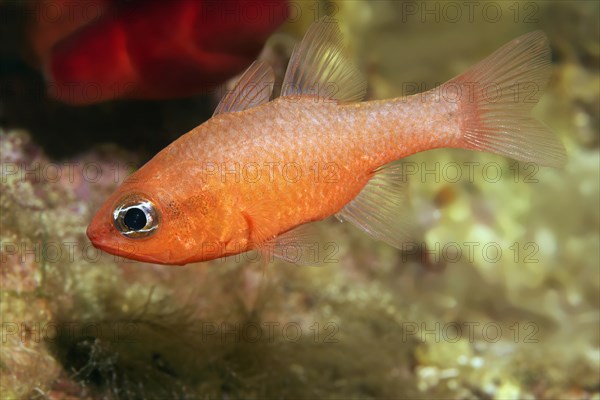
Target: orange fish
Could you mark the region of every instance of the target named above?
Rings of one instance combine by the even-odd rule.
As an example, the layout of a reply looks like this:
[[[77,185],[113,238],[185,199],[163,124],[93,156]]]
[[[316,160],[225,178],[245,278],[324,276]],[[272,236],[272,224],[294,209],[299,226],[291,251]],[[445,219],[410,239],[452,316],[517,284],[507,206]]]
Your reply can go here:
[[[540,97],[550,72],[550,53],[547,39],[541,31],[526,34],[505,45],[469,71],[430,91],[412,96],[387,100],[360,102],[365,94],[366,83],[344,53],[339,28],[329,17],[314,23],[293,52],[279,98],[269,102],[273,88],[273,72],[266,63],[256,62],[246,71],[232,91],[223,98],[212,118],[172,143],[126,180],[98,211],[86,233],[95,246],[110,253],[141,261],[179,265],[218,258],[255,249],[271,249],[271,254],[287,260],[299,261],[282,249],[293,243],[301,254],[310,243],[301,227],[335,214],[341,220],[351,222],[375,238],[399,248],[405,239],[403,224],[405,180],[397,160],[415,153],[436,148],[463,148],[496,153],[516,159],[560,167],[566,160],[563,146],[545,127],[531,118],[528,113]]]

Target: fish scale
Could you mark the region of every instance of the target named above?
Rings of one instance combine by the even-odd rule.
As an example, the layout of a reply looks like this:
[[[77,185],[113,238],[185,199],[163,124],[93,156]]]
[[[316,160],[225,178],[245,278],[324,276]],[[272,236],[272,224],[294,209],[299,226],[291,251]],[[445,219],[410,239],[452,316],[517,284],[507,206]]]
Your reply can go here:
[[[306,263],[306,259],[292,259],[280,249],[293,244],[302,254],[315,242],[307,239],[305,226],[335,214],[341,221],[349,221],[373,237],[398,248],[406,241],[410,213],[406,204],[406,178],[395,161],[415,153],[436,148],[460,148],[493,152],[519,160],[536,162],[542,165],[559,166],[565,162],[564,147],[548,130],[528,115],[536,100],[518,91],[532,83],[542,90],[549,73],[549,50],[547,40],[541,32],[532,32],[510,42],[467,72],[428,92],[395,99],[360,102],[365,92],[365,82],[343,53],[342,38],[336,25],[327,17],[312,26],[292,55],[280,98],[270,101],[274,77],[272,69],[264,62],[255,62],[243,75],[232,91],[223,98],[212,118],[172,143],[125,181],[95,215],[86,233],[95,246],[111,253],[139,260],[167,264],[182,264],[213,259],[254,249],[271,249],[273,254],[287,261]],[[146,220],[153,225],[139,229],[127,226],[127,211],[135,208],[148,213]],[[489,98],[489,87],[500,90],[499,96]],[[328,91],[333,82],[337,91]]]

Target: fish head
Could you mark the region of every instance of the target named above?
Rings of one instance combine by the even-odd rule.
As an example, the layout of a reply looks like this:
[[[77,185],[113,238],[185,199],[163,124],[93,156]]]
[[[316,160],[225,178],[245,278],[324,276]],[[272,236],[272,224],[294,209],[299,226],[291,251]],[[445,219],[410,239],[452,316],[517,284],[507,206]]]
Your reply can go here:
[[[117,256],[149,263],[179,265],[221,257],[223,253],[220,239],[223,235],[223,229],[227,227],[221,211],[223,207],[218,202],[218,197],[210,189],[202,190],[181,176],[186,167],[179,165],[168,168],[156,169],[151,161],[131,176],[110,196],[96,213],[87,229],[87,236],[95,247]]]

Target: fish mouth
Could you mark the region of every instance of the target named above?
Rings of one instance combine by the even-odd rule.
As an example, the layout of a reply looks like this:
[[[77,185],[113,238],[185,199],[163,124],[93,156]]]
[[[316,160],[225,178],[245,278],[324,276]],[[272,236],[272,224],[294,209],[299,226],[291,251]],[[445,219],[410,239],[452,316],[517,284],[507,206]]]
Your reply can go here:
[[[160,258],[151,254],[144,254],[140,252],[138,244],[133,241],[122,243],[117,243],[105,239],[107,236],[90,226],[85,233],[94,247],[107,253],[121,258],[120,262],[134,261],[154,264],[167,265],[184,265],[188,262],[176,260],[170,260],[170,254],[166,261],[163,253]]]
[[[135,243],[127,244],[121,244],[105,239],[110,236],[102,229],[96,229],[92,223],[86,230],[86,234],[92,245],[96,248],[112,255],[129,259],[132,259],[140,261],[145,261],[139,259],[139,256],[136,252],[136,247]]]

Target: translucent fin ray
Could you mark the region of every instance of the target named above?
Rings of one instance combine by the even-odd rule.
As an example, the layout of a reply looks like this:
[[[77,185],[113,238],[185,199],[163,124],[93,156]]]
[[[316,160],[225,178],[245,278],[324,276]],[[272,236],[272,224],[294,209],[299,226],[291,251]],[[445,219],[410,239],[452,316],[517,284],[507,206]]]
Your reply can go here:
[[[270,254],[274,257],[301,266],[309,266],[319,264],[319,247],[318,236],[314,224],[310,223],[302,225],[280,235],[264,243],[261,247],[266,252]]]
[[[324,17],[310,27],[302,40],[294,49],[284,78],[281,96],[309,95],[346,102],[355,102],[360,101],[364,98],[366,91],[366,82],[347,56],[344,51],[343,38],[336,23],[329,17]]]
[[[549,46],[547,38],[543,32],[537,31],[519,37],[505,45],[462,75],[452,80],[444,85],[459,85],[463,88],[460,103],[460,111],[462,118],[463,143],[465,147],[475,150],[492,152],[522,161],[536,162],[541,165],[561,167],[566,161],[566,155],[562,143],[550,130],[530,116],[531,111],[543,93],[551,71]]]
[[[272,94],[275,77],[272,68],[266,63],[262,61],[255,61],[243,74],[232,90],[223,97],[215,110],[213,115],[232,112],[242,111],[259,105],[268,102]]]
[[[360,193],[335,216],[342,222],[349,221],[375,239],[381,240],[397,248],[401,248],[402,244],[409,240],[412,222],[407,194],[408,183],[400,162],[396,162],[386,165],[376,170],[374,175]]]

